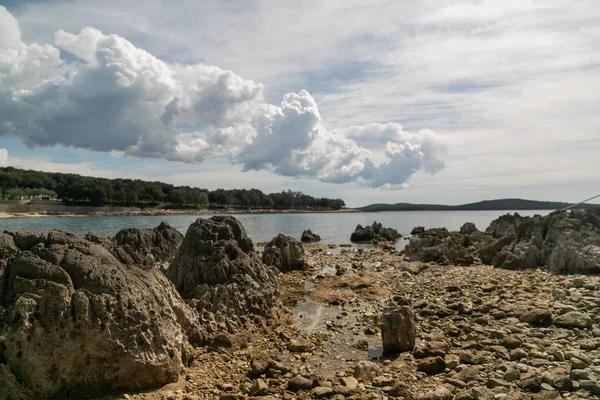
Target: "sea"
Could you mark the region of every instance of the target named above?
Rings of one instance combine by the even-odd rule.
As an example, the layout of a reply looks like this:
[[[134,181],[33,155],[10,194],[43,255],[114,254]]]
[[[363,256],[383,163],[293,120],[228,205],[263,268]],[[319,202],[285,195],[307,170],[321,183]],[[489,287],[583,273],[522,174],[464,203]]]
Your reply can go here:
[[[516,212],[507,210],[503,211],[419,211],[397,212],[314,213],[266,214],[241,214],[235,215],[242,223],[251,239],[256,243],[269,241],[280,233],[300,239],[302,233],[306,228],[321,236],[322,244],[350,244],[350,236],[358,224],[369,225],[375,221],[380,222],[385,226],[397,229],[402,235],[407,236],[415,226],[423,226],[427,228],[444,227],[451,231],[459,229],[466,222],[473,222],[479,230],[485,230],[493,220],[504,214]],[[89,231],[113,236],[120,230],[126,228],[154,228],[164,221],[168,223],[183,234],[197,218],[208,218],[212,215],[203,214],[202,216],[186,215],[160,216],[81,217],[33,217],[0,219],[0,231],[17,229],[37,231],[60,230],[72,232],[80,236],[85,236]],[[521,210],[517,212],[523,216],[546,215],[552,211],[544,210]],[[398,243],[398,248],[403,248],[407,241],[401,239]]]

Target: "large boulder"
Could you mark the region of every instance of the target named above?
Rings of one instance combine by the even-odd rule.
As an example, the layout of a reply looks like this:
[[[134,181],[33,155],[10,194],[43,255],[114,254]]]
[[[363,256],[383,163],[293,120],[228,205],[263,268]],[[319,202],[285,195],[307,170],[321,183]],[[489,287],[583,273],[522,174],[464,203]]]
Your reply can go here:
[[[138,390],[160,386],[177,380],[182,367],[187,364],[190,353],[190,341],[196,343],[202,339],[197,327],[198,315],[184,303],[172,284],[160,271],[123,264],[105,248],[75,235],[59,231],[37,233],[18,231],[4,232],[13,239],[14,247],[3,234],[2,257],[9,262],[0,277],[0,286],[4,288],[0,305],[0,386],[10,388],[10,395],[20,399],[27,392],[34,398],[77,398],[98,396],[117,390]],[[6,247],[10,253],[6,259]],[[22,388],[15,386],[17,381]]]
[[[318,234],[314,233],[309,229],[304,231],[303,232],[301,238],[302,243],[303,242],[316,242],[321,240],[321,238]]]
[[[387,242],[396,242],[402,235],[398,233],[398,231],[392,228],[383,227],[381,223],[374,221],[372,225],[363,227],[363,226],[359,224],[351,235],[351,242],[370,242],[374,243]]]
[[[229,216],[218,216],[208,219],[199,219],[190,226],[175,258],[166,273],[184,299],[199,312],[203,326],[209,334],[225,331],[235,332],[246,326],[267,322],[279,305],[279,281],[276,269],[263,263],[241,223],[236,218]]]
[[[265,264],[273,266],[282,272],[287,272],[295,270],[304,270],[306,265],[303,245],[292,237],[280,234],[269,242],[266,246],[264,250],[262,259]]]
[[[416,339],[416,330],[412,308],[407,305],[395,305],[384,309],[379,325],[381,329],[383,348],[385,352],[394,353],[410,351],[414,348]]]

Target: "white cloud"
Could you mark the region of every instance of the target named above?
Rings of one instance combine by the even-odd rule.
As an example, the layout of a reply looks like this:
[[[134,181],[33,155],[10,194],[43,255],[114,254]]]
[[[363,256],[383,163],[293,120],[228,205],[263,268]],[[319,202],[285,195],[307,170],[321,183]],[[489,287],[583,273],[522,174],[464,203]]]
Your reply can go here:
[[[7,21],[7,38],[0,50],[1,69],[0,100],[0,135],[22,139],[28,146],[48,146],[61,145],[137,157],[149,157],[196,163],[213,156],[226,154],[245,170],[268,170],[282,176],[314,178],[333,183],[358,182],[367,186],[402,185],[415,171],[424,170],[432,174],[444,167],[444,150],[434,132],[408,134],[396,126],[397,135],[389,135],[378,149],[382,159],[377,165],[366,156],[369,152],[347,134],[354,132],[366,143],[370,134],[386,136],[378,133],[379,125],[331,129],[323,122],[316,101],[306,90],[285,94],[280,105],[265,104],[262,84],[240,77],[231,71],[204,64],[178,64],[165,62],[117,35],[106,35],[94,28],[84,28],[76,35],[59,29],[54,35],[54,46],[23,43],[19,28],[12,15],[1,7],[0,19]],[[58,48],[77,58],[72,63],[62,62]]]
[[[9,161],[7,148],[6,150],[5,148],[0,148],[0,167],[3,167],[8,166],[8,161]]]

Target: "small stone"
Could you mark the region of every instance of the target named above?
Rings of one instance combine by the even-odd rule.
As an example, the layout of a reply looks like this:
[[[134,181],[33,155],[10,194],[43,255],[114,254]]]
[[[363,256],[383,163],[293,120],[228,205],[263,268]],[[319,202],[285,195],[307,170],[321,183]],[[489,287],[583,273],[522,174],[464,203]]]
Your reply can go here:
[[[585,284],[585,280],[581,278],[576,278],[571,281],[571,286],[575,288],[580,288],[584,286]]]
[[[344,386],[348,388],[352,391],[354,391],[358,389],[358,385],[359,383],[356,378],[350,376],[348,377],[344,377],[340,378],[340,383]]]
[[[466,383],[468,383],[472,381],[482,381],[481,377],[475,369],[471,367],[466,367],[463,369],[454,376],[454,378],[462,381]]]
[[[362,351],[368,351],[369,349],[369,344],[367,340],[363,339],[356,341],[355,344],[352,346],[355,348]]]
[[[487,383],[487,387],[491,389],[498,387],[510,387],[510,383],[505,380],[493,378],[490,378]]]
[[[572,369],[585,369],[588,365],[582,360],[578,358],[575,357],[570,360]]]
[[[509,367],[507,369],[504,375],[504,380],[509,381],[507,382],[512,382],[520,379],[521,377],[520,371],[515,363],[511,363]]]
[[[267,383],[262,379],[258,379],[253,382],[253,383],[250,389],[250,394],[253,396],[264,396],[268,394],[269,392],[269,387]]]
[[[296,392],[302,390],[308,390],[312,389],[313,384],[312,380],[303,377],[303,376],[298,375],[288,381],[287,388],[292,391]]]
[[[551,312],[547,309],[540,308],[536,308],[526,312],[519,317],[519,321],[528,323],[534,326],[541,326],[548,327],[552,322],[552,316]]]
[[[541,380],[537,377],[534,376],[529,378],[521,380],[517,382],[517,386],[523,390],[529,392],[536,393],[540,391],[541,389]]]
[[[375,387],[384,387],[391,386],[395,383],[395,379],[390,377],[382,376],[378,376],[373,380],[372,385]]]
[[[354,373],[354,377],[359,380],[363,380],[372,379],[378,375],[380,371],[380,367],[376,364],[374,362],[362,360],[357,363],[355,367]]]
[[[560,315],[553,321],[554,325],[569,328],[588,328],[592,326],[592,321],[591,317],[587,314],[576,311],[573,311]]]
[[[528,353],[524,350],[520,348],[513,350],[509,353],[510,360],[513,361],[517,361],[528,357]]]
[[[299,352],[297,353],[305,352],[310,348],[310,344],[309,343],[306,339],[300,338],[294,338],[289,341],[287,347],[290,352]]]
[[[446,367],[446,363],[443,358],[438,356],[439,357],[430,357],[420,360],[417,365],[417,370],[430,374],[434,374],[443,371]]]
[[[553,382],[553,386],[559,390],[562,391],[571,391],[573,388],[573,384],[572,380],[568,377],[563,375],[560,375],[555,378]]]
[[[599,381],[591,380],[581,380],[580,382],[579,380],[580,387],[588,391],[597,396],[600,396],[600,383]]]
[[[397,397],[410,398],[410,393],[408,390],[407,386],[402,382],[396,382],[388,392],[389,397]]]
[[[501,339],[499,343],[502,346],[510,350],[512,350],[521,347],[522,343],[522,340],[518,337],[514,335],[510,335]]]
[[[317,398],[324,398],[329,397],[334,394],[334,390],[332,389],[333,388],[320,386],[313,389],[313,395]]]
[[[254,356],[252,359],[250,364],[252,373],[255,377],[263,374],[268,370],[270,365],[272,361],[269,355],[262,353]]]
[[[446,387],[442,386],[438,386],[435,390],[424,395],[418,397],[417,399],[420,400],[452,400],[453,397],[452,394]]]

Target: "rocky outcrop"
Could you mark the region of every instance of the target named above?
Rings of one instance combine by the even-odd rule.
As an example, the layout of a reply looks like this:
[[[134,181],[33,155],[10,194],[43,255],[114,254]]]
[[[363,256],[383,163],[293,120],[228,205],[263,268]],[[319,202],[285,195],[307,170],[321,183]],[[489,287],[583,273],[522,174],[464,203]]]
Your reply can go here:
[[[304,270],[306,265],[303,245],[292,237],[280,234],[269,242],[266,246],[263,253],[262,259],[265,264],[273,266],[282,272],[287,272],[295,270]]]
[[[364,227],[359,224],[351,235],[351,242],[370,242],[374,243],[389,242],[396,242],[401,236],[396,229],[383,227],[382,224],[375,221],[371,226]]]
[[[253,244],[240,222],[232,216],[220,216],[207,219],[199,219],[190,226],[175,259],[166,273],[184,299],[199,312],[203,328],[210,334],[222,331],[234,332],[251,323],[265,323],[269,321],[263,317],[272,316],[275,308],[279,305],[279,281],[276,269],[263,263],[258,253],[254,251]]]
[[[321,238],[318,234],[314,233],[309,229],[304,231],[303,232],[301,238],[302,243],[303,242],[316,242],[321,240]]]
[[[433,262],[443,265],[471,265],[480,263],[479,254],[479,249],[491,240],[490,236],[478,231],[474,224],[470,223],[465,223],[459,232],[449,232],[444,228],[436,228],[425,230],[417,229],[413,229],[414,235],[405,249],[405,253],[407,258],[412,261]]]
[[[93,397],[117,390],[136,390],[150,388],[176,381],[183,365],[187,364],[190,351],[190,341],[199,342],[201,338],[197,325],[198,315],[184,303],[172,284],[160,271],[123,264],[104,247],[75,235],[59,231],[37,233],[18,231],[7,231],[0,237],[0,251],[6,266],[0,277],[0,285],[3,289],[0,311],[0,385],[7,385],[14,398],[26,398],[24,394],[31,394],[33,398],[59,397],[70,398]]]
[[[521,217],[517,214],[503,216],[492,222],[486,232],[494,237],[495,241],[482,250],[482,260],[489,261],[496,267],[510,269],[523,269],[547,266],[554,274],[600,274],[600,209],[593,210],[579,210],[568,212],[554,212],[547,216]]]
[[[443,228],[424,230],[419,227],[412,230],[414,235],[405,249],[407,258],[414,261],[434,262],[444,265],[469,265],[481,263],[504,269],[527,269],[547,266],[553,274],[600,274],[600,209],[565,212],[555,212],[545,216],[521,217],[518,213],[505,215],[493,221],[484,233],[478,231],[473,223],[467,223],[461,227],[460,232],[449,232]]]

